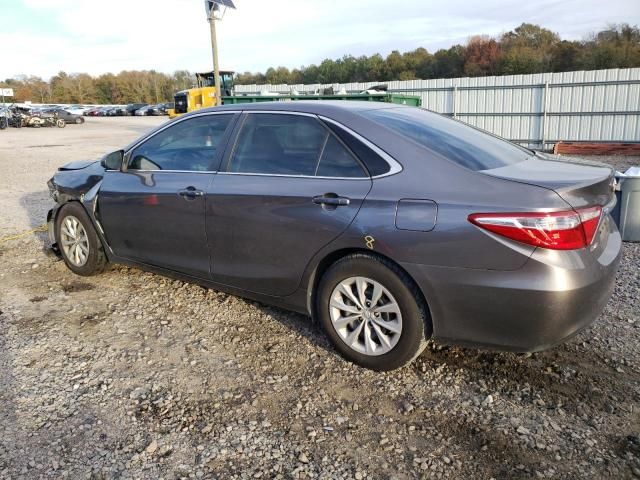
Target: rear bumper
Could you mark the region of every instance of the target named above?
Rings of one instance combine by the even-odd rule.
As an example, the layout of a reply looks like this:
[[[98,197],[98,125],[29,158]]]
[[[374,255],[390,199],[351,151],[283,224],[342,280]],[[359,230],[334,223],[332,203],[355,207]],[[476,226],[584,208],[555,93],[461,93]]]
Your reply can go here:
[[[565,252],[537,249],[521,269],[513,271],[503,271],[436,267],[413,264],[402,264],[419,284],[429,304],[432,316],[434,338],[445,343],[490,347],[497,349],[527,352],[543,350],[564,341],[589,325],[600,315],[612,292],[621,251],[621,237],[609,216],[606,227],[607,234],[599,237],[599,241],[590,252],[585,250]]]

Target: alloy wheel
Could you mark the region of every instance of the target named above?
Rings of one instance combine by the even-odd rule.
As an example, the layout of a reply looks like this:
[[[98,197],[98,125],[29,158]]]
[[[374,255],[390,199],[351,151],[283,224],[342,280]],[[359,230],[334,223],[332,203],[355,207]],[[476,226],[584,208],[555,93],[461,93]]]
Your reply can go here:
[[[87,262],[89,254],[89,240],[85,229],[79,220],[74,216],[68,214],[63,220],[60,226],[61,245],[66,257],[75,267],[83,267]]]
[[[402,314],[398,303],[386,287],[377,281],[364,277],[351,277],[342,281],[336,286],[331,294],[329,308],[332,325],[344,343],[354,350],[362,354],[373,356],[381,355],[387,353],[393,349],[399,340],[402,332]]]

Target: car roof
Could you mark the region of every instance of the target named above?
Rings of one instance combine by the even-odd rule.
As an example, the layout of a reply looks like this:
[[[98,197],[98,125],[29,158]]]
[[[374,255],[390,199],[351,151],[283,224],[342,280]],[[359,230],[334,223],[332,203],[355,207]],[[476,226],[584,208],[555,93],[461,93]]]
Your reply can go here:
[[[306,113],[320,115],[329,115],[337,113],[352,112],[367,110],[402,107],[402,105],[383,102],[368,101],[326,100],[298,100],[294,101],[277,101],[231,104],[197,110],[192,113],[213,112],[227,110],[240,111],[284,111]]]

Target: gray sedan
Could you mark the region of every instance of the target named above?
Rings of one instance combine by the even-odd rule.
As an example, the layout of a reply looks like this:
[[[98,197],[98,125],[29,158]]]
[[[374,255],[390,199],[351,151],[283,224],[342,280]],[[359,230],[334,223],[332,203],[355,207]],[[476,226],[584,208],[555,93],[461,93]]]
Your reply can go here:
[[[379,103],[310,101],[237,105],[201,110],[166,123],[125,148],[105,156],[100,162],[76,162],[61,168],[48,183],[56,205],[48,215],[52,243],[71,270],[80,275],[96,275],[110,262],[129,264],[307,314],[319,322],[339,352],[351,361],[376,370],[395,369],[415,359],[431,337],[442,342],[521,351],[537,351],[562,342],[590,324],[601,313],[612,289],[621,249],[621,238],[609,213],[615,202],[612,170],[602,166],[555,161],[455,121],[418,108]]]

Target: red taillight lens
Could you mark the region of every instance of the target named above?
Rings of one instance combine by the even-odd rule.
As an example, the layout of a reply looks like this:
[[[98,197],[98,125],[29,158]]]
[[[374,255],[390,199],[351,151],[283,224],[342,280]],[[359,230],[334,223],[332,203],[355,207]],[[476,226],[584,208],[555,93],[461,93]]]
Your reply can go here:
[[[602,211],[602,207],[590,207],[581,209],[567,211],[546,213],[542,212],[512,213],[480,213],[469,215],[468,220],[479,227],[508,238],[521,242],[539,247],[558,250],[570,250],[583,248],[591,244],[598,227]]]

